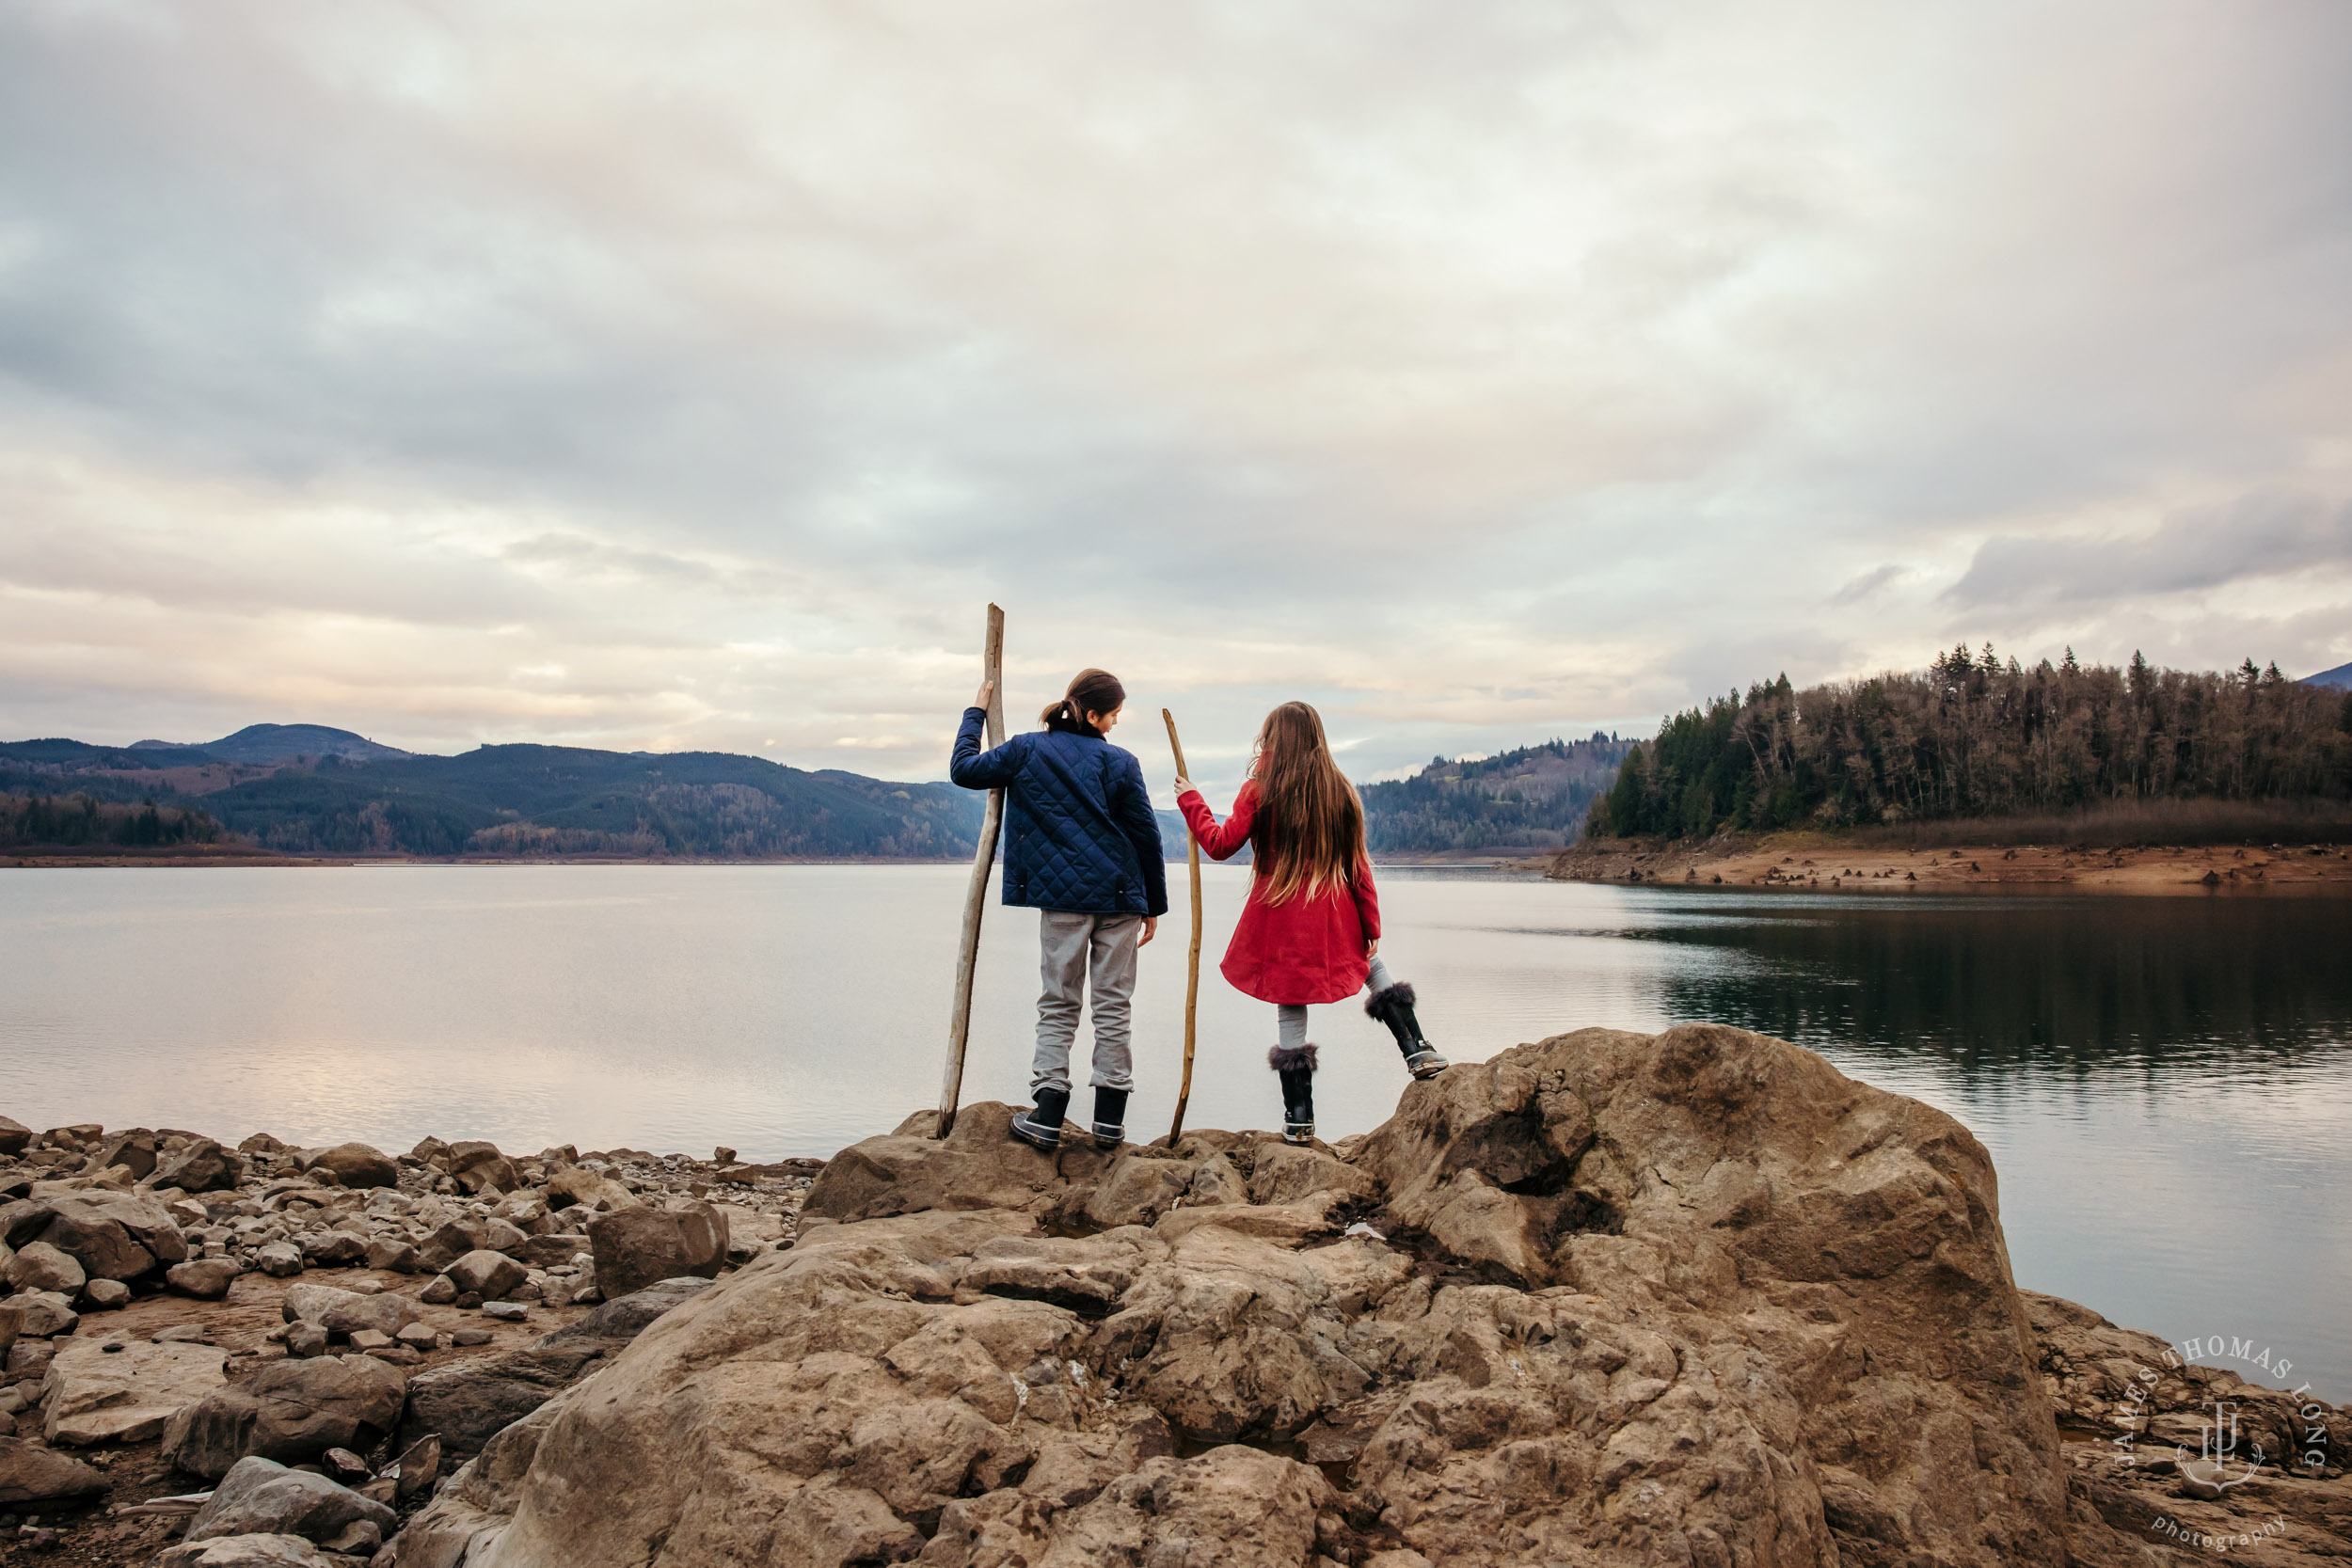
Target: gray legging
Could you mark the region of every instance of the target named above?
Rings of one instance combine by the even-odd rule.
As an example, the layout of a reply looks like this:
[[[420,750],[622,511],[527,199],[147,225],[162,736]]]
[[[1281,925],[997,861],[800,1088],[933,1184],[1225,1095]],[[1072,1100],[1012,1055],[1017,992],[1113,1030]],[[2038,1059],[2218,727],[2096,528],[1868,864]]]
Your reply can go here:
[[[1280,1048],[1293,1051],[1308,1044],[1308,1007],[1303,1005],[1278,1005],[1278,1037]],[[1377,956],[1373,956],[1365,988],[1375,993],[1386,990],[1393,983],[1383,962]]]

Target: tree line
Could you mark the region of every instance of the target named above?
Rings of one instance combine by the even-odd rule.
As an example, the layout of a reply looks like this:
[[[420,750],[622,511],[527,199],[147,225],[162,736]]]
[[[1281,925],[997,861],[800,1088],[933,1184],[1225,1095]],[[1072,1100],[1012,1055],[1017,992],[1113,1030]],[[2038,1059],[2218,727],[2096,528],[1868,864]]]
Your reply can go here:
[[[113,845],[127,847],[216,842],[220,836],[219,825],[206,813],[189,807],[159,806],[151,800],[135,804],[100,800],[90,794],[77,793],[63,797],[42,796],[20,797],[0,796],[0,847]]]
[[[2001,660],[1989,642],[1974,654],[1963,644],[1922,671],[1794,689],[1786,674],[1665,719],[1656,738],[1637,745],[1587,820],[1588,835],[1695,837],[1728,829],[1836,828],[2076,811],[2121,802],[2337,800],[2352,800],[2352,692],[2295,682],[2249,659],[2233,673],[2158,669],[2136,652],[2127,667],[2080,664],[2070,648],[2061,663]]]

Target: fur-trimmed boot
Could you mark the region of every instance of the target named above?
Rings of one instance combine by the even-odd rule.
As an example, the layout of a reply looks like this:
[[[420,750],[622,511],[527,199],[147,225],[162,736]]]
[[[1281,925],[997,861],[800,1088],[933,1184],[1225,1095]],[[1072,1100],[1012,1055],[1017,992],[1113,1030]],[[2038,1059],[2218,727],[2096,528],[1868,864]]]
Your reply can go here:
[[[1308,1146],[1314,1138],[1314,1116],[1311,1083],[1317,1061],[1317,1049],[1312,1043],[1295,1048],[1275,1047],[1269,1051],[1269,1064],[1279,1078],[1284,1105],[1285,1120],[1282,1135],[1284,1143]]]
[[[1422,1037],[1415,1013],[1416,993],[1411,984],[1400,981],[1374,993],[1365,1003],[1366,1013],[1388,1027],[1394,1037],[1408,1069],[1415,1079],[1428,1079],[1443,1071],[1450,1064]]]
[[[1033,1109],[1015,1115],[1009,1132],[1013,1138],[1048,1152],[1057,1151],[1070,1097],[1068,1089],[1041,1088],[1036,1091],[1036,1103]]]
[[[1130,1091],[1097,1085],[1094,1090],[1094,1110],[1090,1132],[1096,1147],[1106,1149],[1117,1148],[1124,1140],[1124,1114]]]

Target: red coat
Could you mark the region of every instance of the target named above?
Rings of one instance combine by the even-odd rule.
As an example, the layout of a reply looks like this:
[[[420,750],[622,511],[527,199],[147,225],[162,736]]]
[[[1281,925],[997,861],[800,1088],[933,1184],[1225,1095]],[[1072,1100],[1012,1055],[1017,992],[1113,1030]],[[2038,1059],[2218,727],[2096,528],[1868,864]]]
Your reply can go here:
[[[1349,883],[1271,905],[1265,899],[1267,884],[1262,862],[1220,970],[1229,982],[1247,994],[1274,1004],[1325,1004],[1348,999],[1362,990],[1369,973],[1368,944],[1381,934],[1377,899],[1369,863],[1360,863]],[[1187,791],[1177,801],[1202,849],[1216,860],[1226,860],[1248,841],[1260,796],[1254,780],[1244,784],[1229,818],[1218,824],[1198,791]]]

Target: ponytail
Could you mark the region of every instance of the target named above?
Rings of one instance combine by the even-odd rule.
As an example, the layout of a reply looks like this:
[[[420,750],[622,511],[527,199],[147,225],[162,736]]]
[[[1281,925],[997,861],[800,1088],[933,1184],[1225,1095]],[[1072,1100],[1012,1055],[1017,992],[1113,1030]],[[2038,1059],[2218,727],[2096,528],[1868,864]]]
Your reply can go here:
[[[1040,719],[1048,730],[1099,736],[1099,732],[1086,721],[1088,713],[1107,714],[1122,706],[1126,695],[1122,684],[1110,673],[1090,667],[1080,672],[1070,684],[1064,698],[1043,708]]]

